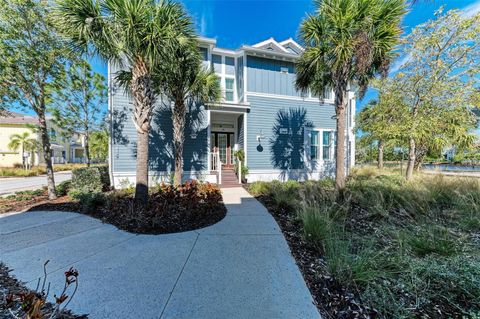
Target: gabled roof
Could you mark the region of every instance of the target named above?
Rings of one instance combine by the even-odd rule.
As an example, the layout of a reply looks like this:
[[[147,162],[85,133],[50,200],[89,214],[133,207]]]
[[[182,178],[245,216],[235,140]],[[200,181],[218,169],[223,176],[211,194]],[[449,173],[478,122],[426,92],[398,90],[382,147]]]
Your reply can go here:
[[[252,46],[253,48],[257,48],[262,49],[269,50],[282,53],[288,53],[290,52],[286,49],[279,43],[273,38],[271,36],[271,38],[253,45]]]
[[[292,53],[301,54],[304,50],[304,48],[291,38],[290,38],[280,42],[279,43],[279,44],[290,52]]]

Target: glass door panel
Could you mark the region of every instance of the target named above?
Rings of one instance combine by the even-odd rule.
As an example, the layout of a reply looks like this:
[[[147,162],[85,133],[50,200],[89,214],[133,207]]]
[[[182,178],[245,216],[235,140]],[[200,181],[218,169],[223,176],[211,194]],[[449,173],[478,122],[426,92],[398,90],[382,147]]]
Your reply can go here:
[[[228,164],[233,164],[234,162],[234,134],[230,133],[232,134],[229,134],[229,143],[230,157],[230,163]]]
[[[227,156],[227,139],[228,135],[223,133],[219,133],[218,136],[218,148],[220,159],[220,161],[223,163],[221,164],[226,164]]]

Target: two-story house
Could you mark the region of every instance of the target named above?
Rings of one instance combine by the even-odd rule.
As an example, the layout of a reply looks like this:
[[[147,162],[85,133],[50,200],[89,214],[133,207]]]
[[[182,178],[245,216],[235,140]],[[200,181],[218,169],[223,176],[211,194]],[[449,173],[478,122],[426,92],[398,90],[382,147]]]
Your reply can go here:
[[[234,161],[234,150],[245,150],[245,163],[249,171],[246,179],[250,182],[262,180],[317,179],[334,174],[336,122],[332,91],[327,90],[323,96],[303,95],[295,89],[295,63],[304,49],[292,39],[278,42],[272,38],[253,45],[245,45],[236,50],[218,48],[214,39],[200,38],[204,67],[212,68],[220,78],[223,95],[222,101],[214,105],[192,106],[187,113],[187,125],[185,136],[184,163],[184,179],[195,178],[217,183],[222,169],[230,169]],[[132,118],[132,100],[114,82],[116,67],[109,64],[109,105],[111,117],[110,165],[111,177],[116,187],[135,181],[136,134]],[[149,162],[149,174],[152,182],[169,181],[174,170],[172,136],[171,104],[161,100],[156,107],[150,135]],[[354,166],[355,140],[353,131],[355,111],[355,95],[350,91],[348,108],[346,153],[347,167]]]
[[[23,161],[22,156],[27,156],[26,161],[29,165],[36,166],[44,163],[43,156],[41,150],[41,142],[37,127],[39,122],[37,117],[15,112],[6,112],[0,115],[0,167],[12,167],[18,165],[22,165]],[[50,139],[52,154],[52,160],[53,164],[73,163],[85,163],[84,148],[84,135],[79,133],[74,133],[66,137],[62,133],[62,129],[56,126],[53,122],[50,117],[47,117],[47,125]],[[37,141],[38,146],[33,152],[29,151],[22,154],[21,148],[15,150],[8,148],[13,135],[17,134],[21,135],[28,132],[29,138]]]

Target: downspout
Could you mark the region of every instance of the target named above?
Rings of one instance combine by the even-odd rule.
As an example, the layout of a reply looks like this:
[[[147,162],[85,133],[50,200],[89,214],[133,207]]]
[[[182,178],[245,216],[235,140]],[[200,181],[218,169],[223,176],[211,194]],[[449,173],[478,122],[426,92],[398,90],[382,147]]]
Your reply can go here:
[[[113,100],[112,95],[113,89],[112,91],[111,70],[111,64],[108,60],[107,72],[108,78],[107,82],[108,90],[108,106],[109,128],[109,137],[108,142],[109,140],[108,151],[108,160],[109,172],[110,186],[115,187],[114,183],[113,172],[113,147],[112,143],[113,135]]]

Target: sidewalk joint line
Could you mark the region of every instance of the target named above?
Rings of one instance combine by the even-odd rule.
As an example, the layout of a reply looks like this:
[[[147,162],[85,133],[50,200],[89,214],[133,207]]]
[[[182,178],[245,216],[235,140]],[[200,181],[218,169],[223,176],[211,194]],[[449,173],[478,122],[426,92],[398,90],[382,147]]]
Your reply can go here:
[[[161,319],[167,307],[175,289],[179,281],[180,277],[181,277],[186,266],[188,262],[200,235],[199,233],[198,233],[194,243],[193,244],[191,249],[181,270],[176,280],[172,289],[171,290],[167,300],[160,314],[159,319]]]

